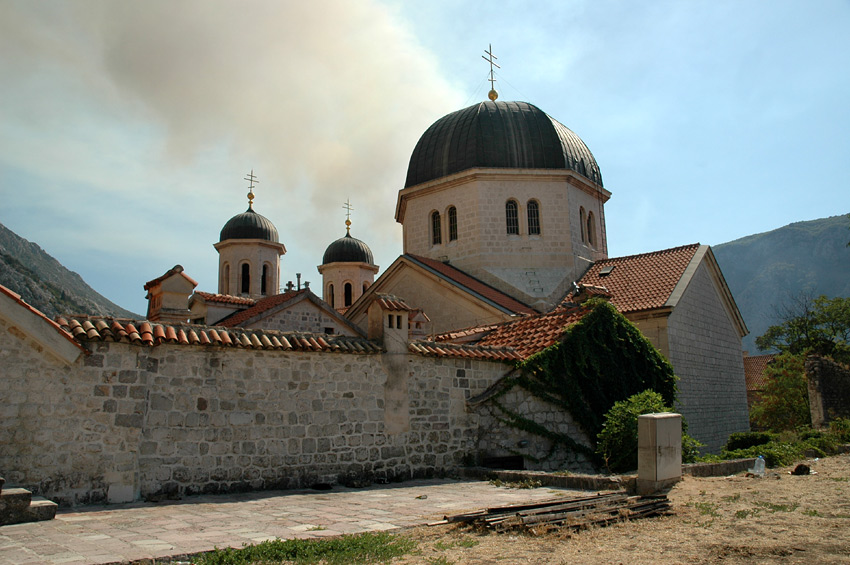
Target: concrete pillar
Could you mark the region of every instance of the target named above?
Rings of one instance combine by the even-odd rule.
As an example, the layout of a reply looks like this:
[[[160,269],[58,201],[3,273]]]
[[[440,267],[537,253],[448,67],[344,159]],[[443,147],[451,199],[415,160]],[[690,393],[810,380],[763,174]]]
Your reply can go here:
[[[638,494],[649,494],[666,489],[680,480],[682,475],[681,458],[682,428],[682,418],[680,414],[672,413],[655,413],[638,416],[638,471],[637,488]]]

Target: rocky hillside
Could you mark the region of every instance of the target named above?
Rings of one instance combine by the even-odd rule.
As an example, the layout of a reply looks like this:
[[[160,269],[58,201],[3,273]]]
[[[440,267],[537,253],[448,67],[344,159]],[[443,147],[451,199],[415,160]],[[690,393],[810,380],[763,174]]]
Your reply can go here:
[[[772,231],[749,236],[713,247],[714,253],[750,331],[744,342],[744,349],[756,354],[755,338],[763,334],[769,326],[779,322],[775,317],[776,307],[803,291],[830,296],[850,296],[850,247],[846,246],[850,238],[850,220],[846,214],[822,219],[794,223]]]
[[[60,314],[91,314],[138,318],[138,315],[122,308],[107,299],[88,286],[78,274],[67,269],[37,245],[18,236],[0,223],[0,284],[21,295],[24,300],[52,318]]]

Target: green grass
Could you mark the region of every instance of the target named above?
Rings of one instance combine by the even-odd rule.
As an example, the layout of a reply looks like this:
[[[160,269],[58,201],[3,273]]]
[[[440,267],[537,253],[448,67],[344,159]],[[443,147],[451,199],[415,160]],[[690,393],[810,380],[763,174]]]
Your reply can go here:
[[[458,540],[454,540],[450,542],[443,542],[442,540],[435,543],[434,547],[438,550],[445,550],[450,549],[455,547],[472,548],[479,544],[479,541],[467,537]]]
[[[414,551],[417,546],[416,542],[405,537],[383,532],[341,536],[337,538],[276,540],[247,545],[240,549],[225,548],[196,556],[194,563],[198,565],[249,565],[263,563],[279,563],[283,561],[290,561],[297,564],[325,563],[330,565],[356,563],[385,563]]]
[[[756,505],[766,509],[771,512],[793,512],[799,507],[799,503],[785,504],[775,504],[768,502],[760,502],[755,503]]]
[[[718,506],[716,503],[706,502],[692,502],[687,505],[695,508],[699,511],[700,515],[706,515],[710,516],[715,517],[719,516],[718,510]]]

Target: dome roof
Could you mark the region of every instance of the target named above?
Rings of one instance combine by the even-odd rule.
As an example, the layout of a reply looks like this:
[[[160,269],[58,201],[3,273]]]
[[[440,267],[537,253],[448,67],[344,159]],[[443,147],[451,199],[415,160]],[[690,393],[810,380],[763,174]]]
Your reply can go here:
[[[254,211],[250,206],[247,211],[233,217],[225,224],[220,233],[220,241],[224,241],[230,239],[259,239],[279,243],[278,231],[271,221]]]
[[[355,262],[373,264],[373,256],[371,251],[367,244],[360,240],[353,237],[347,232],[346,235],[330,244],[327,248],[323,256],[322,264],[326,264],[338,262]]]
[[[569,169],[602,186],[600,170],[591,152],[576,134],[535,106],[525,102],[485,101],[447,115],[433,123],[420,138],[410,159],[405,188],[475,167],[500,168]]]

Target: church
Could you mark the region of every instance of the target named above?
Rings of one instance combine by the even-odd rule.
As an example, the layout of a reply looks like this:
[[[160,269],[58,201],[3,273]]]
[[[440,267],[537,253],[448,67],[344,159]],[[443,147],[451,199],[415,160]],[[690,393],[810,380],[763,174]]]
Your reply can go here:
[[[424,132],[413,150],[403,188],[398,192],[395,219],[403,226],[403,254],[375,280],[378,269],[367,244],[351,236],[349,219],[344,236],[329,245],[317,270],[322,276],[322,300],[306,289],[288,287],[283,294],[270,295],[279,283],[279,258],[286,251],[272,222],[253,210],[253,192],[248,193],[249,209],[227,221],[215,246],[220,256],[219,293],[214,295],[185,288],[176,303],[183,308],[179,321],[185,321],[187,299],[192,321],[214,325],[366,335],[369,305],[382,294],[398,297],[413,309],[412,332],[441,342],[487,336],[487,329],[525,317],[545,313],[591,296],[605,296],[670,360],[680,380],[679,406],[697,438],[717,451],[731,431],[747,430],[748,420],[740,397],[723,407],[705,404],[706,396],[717,399],[744,391],[741,339],[748,331],[709,246],[695,244],[628,257],[608,258],[604,204],[613,196],[603,185],[600,169],[591,151],[574,132],[530,103],[487,100],[440,118]],[[717,422],[734,422],[728,430]]]
[[[398,193],[395,218],[403,227],[403,253],[380,274],[367,243],[352,236],[348,220],[344,236],[330,243],[317,267],[322,277],[320,296],[299,280],[281,287],[281,258],[287,251],[273,222],[255,210],[253,170],[249,177],[248,209],[226,221],[214,246],[219,255],[217,292],[206,292],[178,265],[144,285],[148,300],[146,321],[70,316],[48,321],[5,288],[0,296],[0,353],[9,363],[9,386],[17,395],[0,401],[20,407],[7,421],[11,427],[30,414],[42,414],[11,443],[21,452],[0,456],[0,470],[17,482],[70,504],[246,489],[396,479],[450,471],[464,462],[518,456],[520,467],[589,470],[589,460],[576,453],[555,454],[546,440],[506,426],[486,405],[487,392],[509,374],[514,364],[558,342],[567,328],[585,316],[584,300],[604,298],[639,328],[672,365],[679,380],[678,405],[694,437],[716,452],[730,433],[749,429],[741,340],[748,331],[709,246],[693,244],[626,257],[609,258],[604,207],[611,197],[594,156],[578,135],[531,103],[498,101],[493,90],[489,99],[435,120],[413,149],[405,181]],[[585,446],[592,443],[565,413],[536,399],[516,396],[504,400]],[[61,381],[65,391],[46,403],[25,392],[50,386]]]

